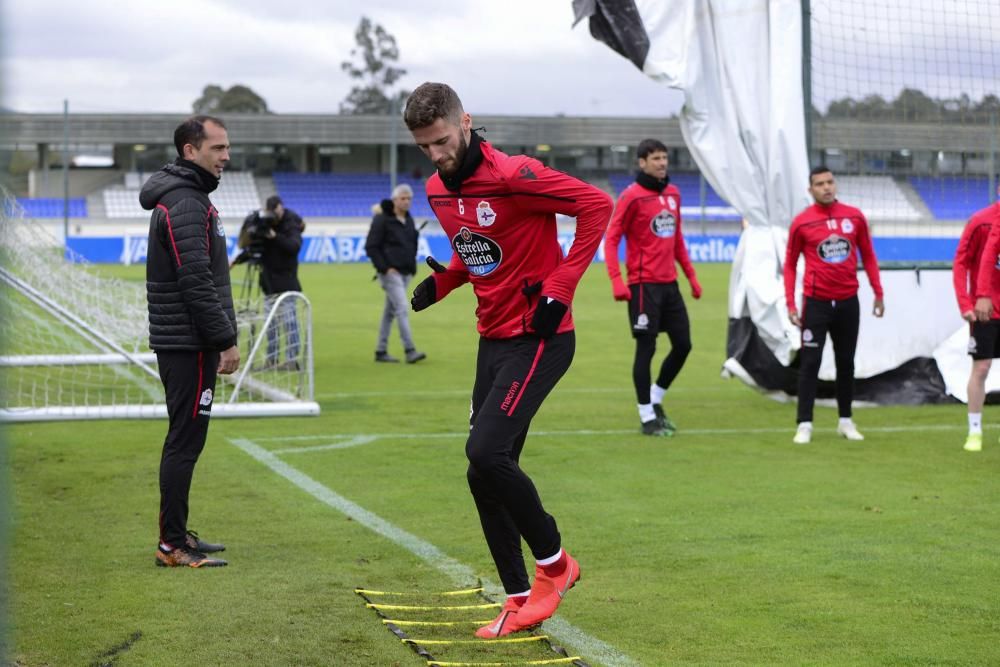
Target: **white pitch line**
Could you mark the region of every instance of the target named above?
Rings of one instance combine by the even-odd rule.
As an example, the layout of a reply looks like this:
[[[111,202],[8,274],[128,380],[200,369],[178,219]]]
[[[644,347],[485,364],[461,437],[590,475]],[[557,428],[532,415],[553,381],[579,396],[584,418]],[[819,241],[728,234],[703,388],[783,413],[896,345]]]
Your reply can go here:
[[[317,393],[314,397],[318,400],[344,398],[372,398],[396,396],[414,397],[471,396],[471,388],[461,389],[407,390],[388,390],[370,391]],[[635,390],[631,387],[583,387],[581,388],[562,388],[558,389],[558,394],[631,394]],[[681,395],[718,392],[718,388],[710,387],[691,387],[691,388],[671,389],[671,395]]]
[[[365,444],[372,442],[379,436],[367,435],[357,435],[355,436],[333,436],[333,438],[346,438],[341,441],[328,444],[305,447],[294,447],[282,449],[272,450],[273,454],[290,454],[311,452],[328,450],[343,449]],[[329,436],[323,439],[331,439]]]
[[[329,488],[281,460],[273,453],[244,438],[231,438],[231,443],[274,472],[320,501],[419,557],[448,577],[458,586],[464,586],[477,579],[475,572],[468,566],[448,556],[434,545],[396,526],[338,494]],[[609,644],[589,635],[563,619],[554,618],[547,621],[546,631],[563,643],[571,645],[585,655],[613,667],[630,667],[638,663]],[[493,595],[500,595],[504,592],[499,586],[490,582],[484,582],[484,590]]]
[[[343,439],[343,442],[320,445],[269,450],[275,454],[301,453],[348,448],[384,439],[392,440],[425,439],[463,439],[468,437],[468,432],[440,432],[438,433],[385,433],[363,434],[325,434],[294,436],[280,436],[256,438],[256,442],[276,441],[282,442]],[[682,429],[677,437],[685,435],[717,435],[780,434],[793,433],[794,429],[790,427],[771,427],[765,428],[697,429]],[[939,431],[962,430],[968,428],[964,423],[903,426],[871,426],[862,428],[863,432],[880,433]],[[536,437],[596,436],[621,435],[639,435],[638,429],[620,429],[598,430],[570,430],[530,431],[529,436]],[[835,428],[815,428],[814,432],[822,434],[835,433]]]

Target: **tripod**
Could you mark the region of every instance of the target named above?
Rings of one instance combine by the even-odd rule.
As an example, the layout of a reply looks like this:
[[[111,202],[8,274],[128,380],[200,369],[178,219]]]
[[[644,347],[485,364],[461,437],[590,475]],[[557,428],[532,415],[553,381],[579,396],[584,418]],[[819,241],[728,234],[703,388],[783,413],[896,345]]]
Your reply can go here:
[[[246,269],[240,285],[239,295],[237,299],[237,320],[249,323],[249,335],[246,340],[248,346],[246,353],[248,360],[252,346],[257,334],[257,326],[260,315],[262,301],[260,286],[260,266],[259,259],[251,257],[246,261]]]

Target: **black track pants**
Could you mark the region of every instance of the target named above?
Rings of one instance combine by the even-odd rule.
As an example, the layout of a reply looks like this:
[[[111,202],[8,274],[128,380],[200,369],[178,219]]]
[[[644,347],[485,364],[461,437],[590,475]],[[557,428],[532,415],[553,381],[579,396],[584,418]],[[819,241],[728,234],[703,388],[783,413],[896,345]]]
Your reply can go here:
[[[557,553],[561,544],[556,522],[544,509],[533,482],[519,466],[519,459],[531,421],[546,397],[569,367],[575,350],[575,333],[567,332],[545,340],[528,336],[503,340],[480,339],[476,378],[472,399],[471,427],[465,450],[469,461],[468,481],[480,518],[486,540],[506,593],[517,593],[529,590],[530,584],[521,548],[521,537],[525,540],[537,560]]]
[[[205,445],[214,395],[219,352],[177,351],[157,351],[157,358],[161,380],[165,388],[169,425],[162,452],[159,475],[160,491],[160,541],[171,547],[183,546],[187,526],[189,494],[194,467]]]
[[[854,362],[859,330],[859,300],[855,297],[839,301],[821,300],[806,297],[802,314],[802,346],[800,352],[797,422],[812,421],[819,373],[827,332],[832,340],[836,370],[836,395],[840,417],[849,418],[852,414],[851,404],[853,399]]]

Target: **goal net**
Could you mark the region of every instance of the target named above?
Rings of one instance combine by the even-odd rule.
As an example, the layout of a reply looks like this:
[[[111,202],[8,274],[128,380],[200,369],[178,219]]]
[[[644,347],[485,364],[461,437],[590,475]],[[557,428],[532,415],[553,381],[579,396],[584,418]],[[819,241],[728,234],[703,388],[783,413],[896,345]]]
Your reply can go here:
[[[972,213],[995,201],[1000,133],[1000,100],[997,85],[1000,74],[1000,50],[997,45],[1000,17],[996,3],[979,0],[951,0],[942,3],[929,0],[815,0],[811,1],[810,41],[813,162],[823,162],[837,173],[840,198],[866,212],[876,237],[923,239],[898,252],[909,259],[950,260],[964,224]],[[894,250],[890,242],[883,242],[887,257]]]
[[[0,421],[144,418],[166,418],[165,401],[155,356],[148,348],[148,320],[144,282],[108,276],[69,251],[41,225],[25,217],[12,198],[5,195],[0,214],[0,340],[4,347],[0,360]],[[282,295],[279,300],[245,299],[237,313],[241,364],[238,373],[218,378],[213,414],[217,417],[311,415],[320,413],[314,398],[311,307],[305,295],[295,292]]]

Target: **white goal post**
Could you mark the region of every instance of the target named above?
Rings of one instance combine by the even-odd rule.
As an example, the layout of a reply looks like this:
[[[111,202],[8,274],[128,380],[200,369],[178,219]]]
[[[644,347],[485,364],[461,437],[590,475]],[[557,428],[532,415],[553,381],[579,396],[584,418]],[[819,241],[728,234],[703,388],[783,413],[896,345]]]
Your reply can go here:
[[[24,217],[14,199],[6,195],[0,213],[0,363],[0,422],[107,419],[166,418],[166,407],[155,356],[148,348],[148,319],[144,283],[106,276],[77,256],[73,256],[41,225]],[[255,289],[241,297],[237,312],[241,366],[235,375],[219,376],[212,414],[217,417],[318,415],[320,409],[314,398],[313,346],[311,304],[303,294],[293,291],[265,301]]]

